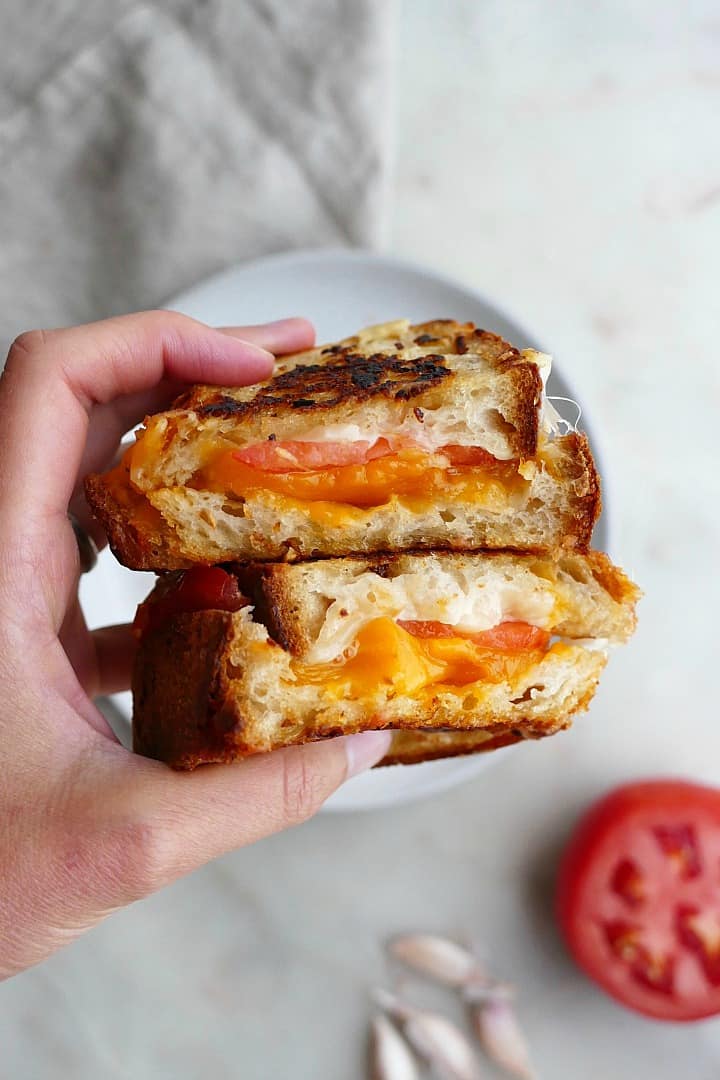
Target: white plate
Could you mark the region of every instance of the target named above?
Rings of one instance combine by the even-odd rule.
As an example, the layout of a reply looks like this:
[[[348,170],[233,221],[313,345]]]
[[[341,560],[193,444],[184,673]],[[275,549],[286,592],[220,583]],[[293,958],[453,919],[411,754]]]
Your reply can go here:
[[[440,316],[472,321],[499,334],[519,347],[543,348],[531,334],[490,301],[462,285],[421,266],[377,254],[346,250],[295,251],[249,262],[227,270],[169,301],[167,306],[213,325],[256,323],[301,313],[314,321],[320,342],[345,337],[360,327],[403,317],[422,322]],[[491,754],[376,770],[351,780],[327,802],[326,810],[349,810],[375,808],[408,801],[442,791],[479,773],[513,748]],[[130,620],[138,603],[150,591],[154,575],[126,571],[105,550],[95,571],[81,582],[81,597],[90,627]],[[564,376],[554,369],[549,393],[560,396],[577,398]],[[596,526],[595,545],[607,549],[607,513]],[[114,697],[114,703],[128,719],[132,708],[129,693]],[[583,421],[597,457],[597,440],[584,408]]]

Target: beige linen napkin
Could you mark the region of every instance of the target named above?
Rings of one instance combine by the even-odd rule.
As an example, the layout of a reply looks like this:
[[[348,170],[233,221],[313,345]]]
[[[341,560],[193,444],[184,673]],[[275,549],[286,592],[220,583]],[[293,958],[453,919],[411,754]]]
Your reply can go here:
[[[200,0],[146,4],[89,5],[83,0],[12,0],[2,6],[9,54],[0,78],[0,364],[13,337],[24,328],[75,323],[156,304],[209,273],[238,260],[293,247],[376,243],[382,229],[388,152],[389,84],[392,6],[385,0]]]

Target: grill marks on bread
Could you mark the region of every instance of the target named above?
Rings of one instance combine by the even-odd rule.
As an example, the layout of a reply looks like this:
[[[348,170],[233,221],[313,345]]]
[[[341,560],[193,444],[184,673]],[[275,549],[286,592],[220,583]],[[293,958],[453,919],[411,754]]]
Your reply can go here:
[[[220,393],[216,400],[207,400],[196,408],[200,418],[211,416],[240,419],[261,413],[266,413],[278,407],[296,409],[331,409],[350,401],[357,403],[380,397],[402,401],[408,401],[454,377],[454,373],[447,368],[445,356],[433,354],[412,358],[379,352],[366,356],[346,349],[329,357],[321,364],[303,364],[277,375],[248,400],[242,400]]]

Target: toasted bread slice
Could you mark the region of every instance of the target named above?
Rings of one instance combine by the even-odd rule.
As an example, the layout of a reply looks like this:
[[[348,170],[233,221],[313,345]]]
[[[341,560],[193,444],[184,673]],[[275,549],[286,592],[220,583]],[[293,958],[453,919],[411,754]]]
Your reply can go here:
[[[605,663],[608,645],[626,640],[634,628],[637,588],[601,554],[564,554],[552,557],[501,553],[450,554],[432,553],[236,568],[239,583],[250,604],[238,612],[211,610],[177,613],[144,634],[134,672],[134,741],[137,751],[184,769],[321,738],[379,728],[419,731],[484,732],[498,738],[538,738],[568,726],[573,713],[588,706]],[[534,643],[518,653],[481,644],[490,632],[507,623],[531,627]],[[418,744],[389,755],[394,760],[418,760]],[[444,643],[428,645],[427,635]]]
[[[120,561],[134,569],[170,570],[237,559],[309,558],[416,548],[550,550],[558,546],[585,551],[600,509],[599,483],[586,438],[576,434],[550,438],[541,392],[550,359],[528,350],[521,353],[496,336],[467,324],[440,321],[411,327],[404,321],[370,329],[341,343],[281,359],[275,377],[260,386],[237,389],[194,387],[169,411],[147,419],[144,431],[121,465],[105,476],[93,475],[86,482],[86,495]],[[385,461],[374,462],[366,472],[289,467],[289,477],[275,464],[271,474],[259,467],[237,466],[236,455],[249,451],[265,454],[269,445],[292,459],[291,446],[375,446],[378,440],[393,450]],[[447,450],[484,451],[486,460],[459,464]]]
[[[518,731],[496,736],[487,731],[394,731],[388,754],[379,762],[380,766],[417,764],[442,758],[474,755],[478,753],[486,753],[512,745],[523,740],[523,735]]]

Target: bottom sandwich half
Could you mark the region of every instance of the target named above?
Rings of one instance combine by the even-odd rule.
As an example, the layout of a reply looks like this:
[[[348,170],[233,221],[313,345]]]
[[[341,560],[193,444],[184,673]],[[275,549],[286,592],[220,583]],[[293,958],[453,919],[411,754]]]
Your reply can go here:
[[[435,553],[328,559],[310,563],[207,567],[165,574],[137,613],[136,628],[140,638],[133,681],[135,751],[181,769],[272,751],[279,747],[371,729],[390,728],[397,731],[385,765],[483,751],[523,739],[537,739],[567,727],[593,696],[610,648],[625,641],[634,630],[637,587],[601,553],[544,556],[510,553]]]
[[[628,639],[635,626],[636,586],[601,553],[542,556],[512,553],[435,553],[203,568],[164,575],[138,612],[136,626],[140,639],[134,674],[134,747],[140,753],[182,768],[232,760],[294,744],[372,729],[389,728],[397,731],[386,763],[405,763],[494,748],[522,739],[543,737],[568,726],[574,714],[588,706],[611,647]]]

